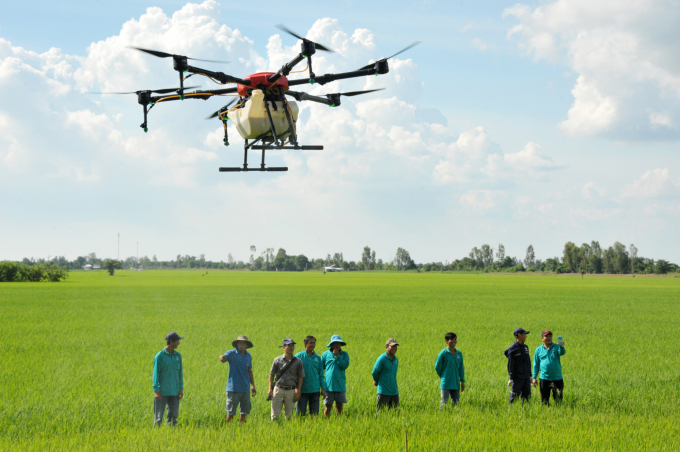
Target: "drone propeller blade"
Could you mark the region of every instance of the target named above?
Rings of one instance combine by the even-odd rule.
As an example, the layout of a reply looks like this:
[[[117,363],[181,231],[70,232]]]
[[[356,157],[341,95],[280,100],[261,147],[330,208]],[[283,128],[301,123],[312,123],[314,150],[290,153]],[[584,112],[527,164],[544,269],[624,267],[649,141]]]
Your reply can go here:
[[[313,41],[308,40],[295,33],[283,25],[279,23],[276,27],[285,32],[299,39],[304,41],[304,40],[308,41],[313,42]],[[322,45],[315,42],[314,43],[315,49],[330,52],[334,52],[334,50]]]
[[[164,58],[178,56],[180,55],[175,55],[164,52],[148,49],[132,46],[126,46],[129,48],[135,49],[161,58]],[[187,59],[197,61],[209,62],[216,63],[229,63],[229,61],[213,60],[207,60],[203,59],[191,58],[187,57]]]
[[[206,118],[207,119],[211,119],[216,117],[220,115],[220,111],[224,111],[224,110],[229,108],[232,105],[239,99],[237,98],[235,98],[227,104],[221,109],[216,111],[211,115]]]
[[[142,90],[131,92],[87,92],[84,94],[139,94],[140,92],[147,91],[154,93],[163,94],[174,92],[178,91],[181,88],[177,87],[175,88],[170,88],[154,90]],[[185,90],[190,89],[198,88],[201,86],[193,86],[189,87],[184,87]]]
[[[421,41],[416,41],[405,48],[394,54],[392,56],[379,59],[378,61],[385,61],[398,55],[412,48],[421,43]],[[363,70],[368,69],[374,67],[376,63],[371,63],[357,70]]]
[[[359,91],[343,93],[338,93],[339,95],[348,96],[354,96],[362,94],[370,93],[372,92],[384,90],[386,88],[378,88],[380,89],[375,89],[369,90]]]
[[[153,55],[157,57],[162,58],[172,57],[174,55],[165,52],[157,51],[138,47],[132,46],[127,46],[127,47],[147,53]]]

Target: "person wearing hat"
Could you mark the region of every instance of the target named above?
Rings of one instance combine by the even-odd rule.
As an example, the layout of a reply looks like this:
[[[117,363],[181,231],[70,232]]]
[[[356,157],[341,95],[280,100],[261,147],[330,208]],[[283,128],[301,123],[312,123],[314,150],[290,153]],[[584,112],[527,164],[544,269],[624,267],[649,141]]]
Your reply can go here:
[[[522,400],[522,405],[525,401],[529,402],[531,394],[531,358],[529,354],[529,349],[525,342],[527,336],[530,332],[518,327],[513,333],[516,338],[516,340],[504,353],[508,360],[508,368],[509,380],[508,384],[511,388],[509,403],[512,404],[519,396]]]
[[[465,377],[463,359],[462,353],[455,348],[457,343],[457,336],[454,332],[445,333],[445,340],[448,346],[440,352],[435,363],[435,370],[440,379],[441,399],[440,408],[445,406],[450,398],[453,405],[456,405],[459,401],[461,392],[465,390]]]
[[[153,376],[152,380],[154,393],[154,426],[159,427],[163,419],[165,409],[167,405],[167,425],[175,426],[176,424],[179,412],[179,400],[183,398],[183,369],[181,355],[176,350],[183,338],[179,336],[176,332],[172,332],[166,335],[166,347],[157,354],[154,359]]]
[[[336,406],[336,415],[340,415],[343,410],[343,406],[347,403],[346,394],[346,382],[345,371],[349,366],[350,362],[348,352],[342,351],[341,347],[346,345],[339,335],[333,335],[327,347],[331,349],[324,352],[321,357],[326,385],[326,395],[324,399],[324,417],[329,416],[334,402]]]
[[[290,417],[293,413],[295,402],[300,398],[303,379],[305,375],[302,361],[293,355],[296,343],[290,338],[284,339],[281,347],[284,349],[284,354],[275,358],[272,364],[269,379],[269,395],[271,402],[271,419],[276,420],[280,415],[285,405],[285,416]]]
[[[247,415],[251,412],[251,404],[250,395],[255,396],[256,391],[252,369],[252,355],[246,350],[254,346],[247,336],[240,335],[232,343],[233,349],[219,356],[219,361],[223,363],[229,362],[229,371],[226,389],[226,408],[227,413],[226,418],[227,423],[231,422],[236,414],[237,408],[240,408],[240,424],[245,424]]]
[[[389,338],[386,342],[386,350],[376,361],[372,373],[373,381],[373,385],[377,387],[377,412],[386,405],[388,409],[397,408],[399,404],[399,393],[397,383],[397,374],[399,361],[396,357],[396,353],[399,345],[395,338]]]
[[[302,361],[305,374],[301,389],[301,396],[297,403],[296,410],[296,414],[304,416],[307,412],[307,407],[309,404],[309,412],[310,416],[319,415],[320,396],[325,396],[326,383],[323,377],[323,367],[321,363],[321,357],[314,351],[316,343],[316,338],[312,336],[306,336],[304,339],[305,350],[294,355]]]
[[[532,379],[532,383],[534,387],[538,384],[537,379],[540,370],[540,388],[541,400],[543,404],[548,405],[551,393],[556,403],[562,402],[564,384],[561,365],[560,357],[566,355],[566,350],[563,345],[558,345],[553,343],[553,333],[549,330],[543,330],[542,335],[543,345],[536,348],[534,355],[534,361]]]

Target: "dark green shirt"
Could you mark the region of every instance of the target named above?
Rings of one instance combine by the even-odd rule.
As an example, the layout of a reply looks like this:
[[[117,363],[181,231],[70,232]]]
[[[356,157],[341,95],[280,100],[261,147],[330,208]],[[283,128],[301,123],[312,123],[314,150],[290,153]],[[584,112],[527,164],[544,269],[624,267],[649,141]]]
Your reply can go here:
[[[377,393],[382,395],[393,396],[399,394],[397,383],[398,359],[395,357],[391,359],[386,351],[377,359],[372,372],[373,380],[378,384]]]
[[[164,348],[155,356],[153,372],[153,388],[154,392],[160,392],[162,396],[178,396],[179,390],[183,390],[183,372],[182,361],[180,353],[175,350],[172,355]]]

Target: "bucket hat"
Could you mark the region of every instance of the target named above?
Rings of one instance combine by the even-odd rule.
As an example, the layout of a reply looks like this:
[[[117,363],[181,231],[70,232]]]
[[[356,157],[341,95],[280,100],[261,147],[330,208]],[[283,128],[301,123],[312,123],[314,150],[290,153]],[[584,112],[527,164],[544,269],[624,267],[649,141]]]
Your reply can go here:
[[[235,339],[232,343],[233,348],[237,348],[237,343],[240,342],[245,342],[247,346],[247,348],[251,348],[253,347],[253,343],[249,340],[247,336],[243,335],[239,335],[236,340]]]
[[[338,342],[343,346],[347,345],[341,338],[341,336],[336,334],[337,335],[332,335],[332,336],[328,345],[327,346],[327,347],[331,347],[331,346],[334,342]]]

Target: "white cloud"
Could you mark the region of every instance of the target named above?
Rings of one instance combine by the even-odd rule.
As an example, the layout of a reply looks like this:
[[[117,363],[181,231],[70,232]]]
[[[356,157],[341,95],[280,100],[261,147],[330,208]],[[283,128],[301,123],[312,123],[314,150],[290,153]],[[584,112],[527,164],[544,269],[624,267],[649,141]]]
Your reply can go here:
[[[507,192],[495,190],[469,190],[468,192],[461,196],[459,200],[461,205],[464,207],[470,208],[478,213],[485,213],[491,211],[495,211],[501,209],[501,202],[508,198]]]
[[[539,153],[540,146],[530,141],[524,148],[523,150],[516,153],[505,154],[504,157],[505,162],[510,166],[516,169],[520,169],[525,171],[540,170],[547,170],[561,168],[565,166],[550,157]]]
[[[587,0],[557,0],[534,8],[519,4],[505,10],[504,17],[513,16],[519,23],[510,29],[508,37],[517,40],[520,47],[537,60],[543,59],[568,66],[579,75],[572,91],[574,101],[567,114],[568,118],[559,125],[567,134],[575,136],[605,135],[616,139],[655,140],[680,138],[677,129],[670,128],[670,124],[677,124],[680,117],[680,60],[676,44],[680,38],[680,10],[674,3],[663,0],[639,0],[624,2],[605,0],[594,3]]]
[[[621,193],[624,198],[655,198],[675,194],[679,194],[680,181],[672,182],[668,168],[656,169],[647,171],[638,179],[631,184],[625,186]]]
[[[606,190],[600,187],[597,182],[593,181],[586,183],[581,191],[582,197],[587,200],[592,200],[598,197],[602,197],[606,195]]]

